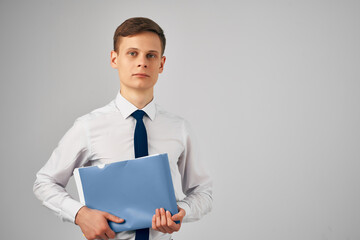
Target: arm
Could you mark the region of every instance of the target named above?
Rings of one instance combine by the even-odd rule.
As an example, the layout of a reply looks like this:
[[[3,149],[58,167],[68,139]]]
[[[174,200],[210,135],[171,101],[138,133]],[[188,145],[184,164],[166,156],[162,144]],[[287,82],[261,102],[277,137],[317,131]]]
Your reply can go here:
[[[34,193],[39,200],[41,201],[43,205],[54,211],[56,215],[64,221],[71,222],[75,222],[75,216],[78,211],[84,205],[73,199],[67,192],[65,188],[73,172],[74,168],[82,166],[86,163],[90,153],[86,131],[82,123],[78,121],[76,121],[73,126],[69,129],[60,141],[47,162],[36,175],[36,180],[33,187]]]
[[[152,229],[165,233],[172,233],[180,230],[182,221],[189,222],[198,220],[207,213],[211,211],[212,205],[212,181],[206,168],[197,154],[197,147],[195,146],[194,137],[188,124],[184,122],[183,135],[183,139],[185,148],[179,159],[178,163],[179,171],[181,175],[183,192],[185,193],[186,197],[178,202],[178,213],[171,216],[170,212],[163,209],[164,208],[158,209],[157,208],[152,220]],[[180,223],[176,225],[175,221],[180,221]]]
[[[199,220],[206,214],[210,212],[212,208],[212,181],[204,161],[199,157],[194,134],[188,123],[184,121],[183,130],[184,142],[185,148],[178,161],[178,166],[181,177],[183,193],[187,196],[178,202],[179,207],[185,210],[186,214],[184,218],[184,222],[190,222]]]
[[[82,166],[87,162],[91,153],[91,149],[88,139],[88,134],[83,122],[76,121],[72,127],[68,131],[61,140],[48,161],[41,170],[37,173],[37,177],[33,189],[36,196],[44,205],[52,210],[64,221],[74,222],[80,227],[84,234],[89,239],[94,239],[99,238],[104,239],[113,238],[116,234],[110,229],[107,220],[119,223],[125,221],[108,213],[96,210],[90,209],[72,198],[67,192],[65,188],[73,172],[74,168]]]

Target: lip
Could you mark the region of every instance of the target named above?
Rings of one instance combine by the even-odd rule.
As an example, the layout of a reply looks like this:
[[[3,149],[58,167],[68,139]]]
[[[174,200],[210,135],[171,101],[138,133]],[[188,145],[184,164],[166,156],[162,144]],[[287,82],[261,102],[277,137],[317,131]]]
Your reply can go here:
[[[150,77],[150,76],[144,73],[136,73],[131,76],[140,77]]]

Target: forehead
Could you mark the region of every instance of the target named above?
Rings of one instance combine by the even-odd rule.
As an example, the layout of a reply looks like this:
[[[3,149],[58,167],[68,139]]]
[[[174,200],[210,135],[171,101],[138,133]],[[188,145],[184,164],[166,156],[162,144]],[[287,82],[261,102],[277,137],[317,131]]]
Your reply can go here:
[[[161,43],[160,39],[158,35],[152,32],[142,32],[137,34],[125,37],[120,37],[119,42],[119,51],[125,50],[129,48],[136,48],[143,51],[156,51],[161,52]]]

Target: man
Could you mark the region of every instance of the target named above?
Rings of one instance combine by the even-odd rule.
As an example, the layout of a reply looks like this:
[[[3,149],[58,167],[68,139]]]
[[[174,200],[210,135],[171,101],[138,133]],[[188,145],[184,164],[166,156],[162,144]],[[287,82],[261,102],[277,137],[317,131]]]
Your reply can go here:
[[[145,18],[130,18],[120,25],[115,32],[114,39],[114,49],[111,53],[111,66],[119,71],[120,89],[115,99],[107,105],[77,119],[72,127],[63,137],[45,165],[37,174],[37,178],[34,185],[34,192],[44,205],[54,211],[65,221],[73,222],[79,226],[87,239],[171,239],[171,234],[179,230],[183,221],[188,222],[198,220],[212,209],[212,182],[201,161],[198,157],[191,130],[187,122],[181,118],[166,111],[154,103],[154,87],[158,79],[158,75],[163,71],[166,58],[164,54],[166,40],[162,29],[152,20]],[[142,119],[146,129],[149,155],[159,153],[168,153],[169,161],[179,213],[172,215],[162,209],[156,209],[152,222],[152,229],[148,232],[134,231],[115,233],[109,227],[108,220],[120,223],[125,220],[108,213],[88,208],[72,198],[66,191],[65,187],[75,168],[85,166],[96,165],[134,158],[134,129],[138,120],[134,118],[134,113],[141,111],[144,115]],[[181,221],[177,225],[174,221]]]

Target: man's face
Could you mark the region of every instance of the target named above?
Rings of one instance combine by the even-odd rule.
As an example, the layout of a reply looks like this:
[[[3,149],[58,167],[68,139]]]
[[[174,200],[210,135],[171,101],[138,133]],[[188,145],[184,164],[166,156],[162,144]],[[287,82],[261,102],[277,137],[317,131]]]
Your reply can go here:
[[[111,51],[111,66],[118,70],[121,91],[135,90],[152,90],[158,79],[158,74],[162,72],[166,57],[161,56],[161,42],[159,37],[155,33],[149,32],[143,32],[132,36],[121,37],[119,47],[119,52]]]

